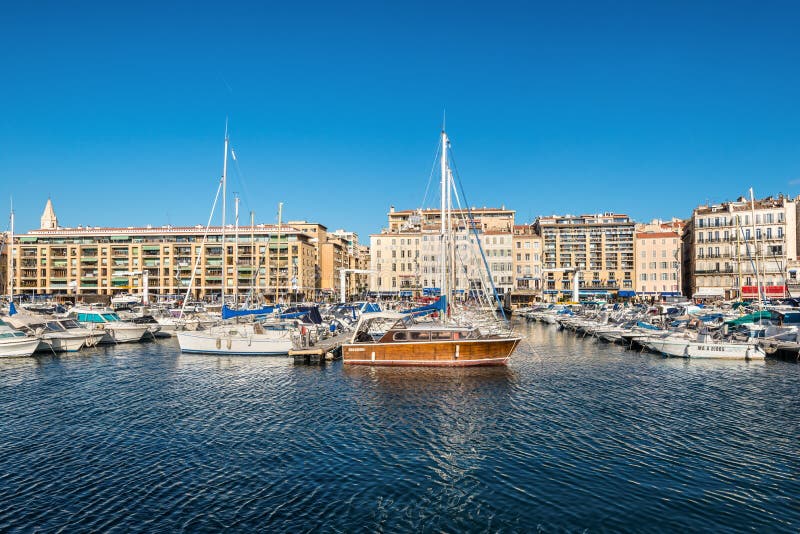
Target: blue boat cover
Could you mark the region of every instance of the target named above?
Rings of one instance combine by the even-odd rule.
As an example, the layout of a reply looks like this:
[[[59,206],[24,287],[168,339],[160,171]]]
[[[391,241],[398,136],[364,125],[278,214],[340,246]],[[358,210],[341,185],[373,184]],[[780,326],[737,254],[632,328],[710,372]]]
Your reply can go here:
[[[267,306],[257,309],[235,310],[230,308],[226,305],[223,305],[222,310],[222,319],[226,319],[243,316],[254,315],[266,315],[271,314],[279,307],[275,306]]]
[[[415,316],[423,316],[435,312],[444,312],[446,309],[446,297],[442,296],[434,302],[427,305],[416,308],[403,312],[403,313]]]
[[[302,318],[303,322],[314,324],[322,324],[323,321],[321,315],[317,306],[295,306],[289,308],[278,317],[286,319],[297,318]]]

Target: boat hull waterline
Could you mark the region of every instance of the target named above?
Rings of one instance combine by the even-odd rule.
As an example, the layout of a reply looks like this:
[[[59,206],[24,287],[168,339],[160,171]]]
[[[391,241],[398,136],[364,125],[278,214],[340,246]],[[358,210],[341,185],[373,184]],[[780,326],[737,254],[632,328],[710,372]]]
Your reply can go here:
[[[40,342],[41,341],[37,338],[28,337],[19,339],[8,340],[0,345],[0,358],[6,358],[27,357],[31,356],[38,347]]]

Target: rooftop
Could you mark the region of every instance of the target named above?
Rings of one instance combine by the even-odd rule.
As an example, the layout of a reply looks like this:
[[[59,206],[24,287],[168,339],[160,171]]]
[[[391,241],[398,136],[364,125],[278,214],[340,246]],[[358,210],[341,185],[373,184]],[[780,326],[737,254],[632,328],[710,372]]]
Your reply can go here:
[[[776,197],[769,196],[761,199],[756,199],[752,202],[744,197],[740,197],[734,201],[728,201],[716,204],[708,204],[696,207],[694,211],[694,215],[703,215],[708,214],[748,210],[752,209],[754,204],[755,209],[766,209],[783,207],[788,203],[796,202],[800,197],[792,198],[782,195]]]
[[[648,239],[671,238],[676,238],[680,237],[678,233],[674,232],[641,232],[636,234],[636,238],[641,239]]]
[[[74,236],[133,235],[201,234],[206,231],[206,227],[202,225],[190,226],[176,226],[166,225],[155,227],[151,226],[141,227],[114,227],[80,226],[73,228],[60,227],[56,229],[38,229],[29,231],[25,234],[16,234],[23,235],[44,237],[49,236]],[[278,233],[279,227],[275,225],[257,224],[252,229],[258,232]],[[304,233],[295,228],[281,225],[280,230],[281,234],[299,234]],[[208,234],[221,234],[223,230],[222,226],[212,226],[208,228]],[[251,231],[251,226],[239,226],[239,233],[244,235]],[[225,229],[226,233],[233,233],[235,229],[233,225],[226,225]]]

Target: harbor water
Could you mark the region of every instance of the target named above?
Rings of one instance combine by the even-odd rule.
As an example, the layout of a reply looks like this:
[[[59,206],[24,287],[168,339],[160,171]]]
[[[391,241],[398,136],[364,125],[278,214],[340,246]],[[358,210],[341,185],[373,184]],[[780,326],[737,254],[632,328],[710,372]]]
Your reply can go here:
[[[687,361],[631,351],[541,324],[514,323],[526,338],[507,368],[431,369],[345,367],[339,361],[321,367],[295,366],[289,358],[181,355],[174,340],[114,346],[74,354],[0,361],[0,531],[246,531],[402,532],[657,531],[800,531],[800,422],[800,365],[783,361],[747,362]]]

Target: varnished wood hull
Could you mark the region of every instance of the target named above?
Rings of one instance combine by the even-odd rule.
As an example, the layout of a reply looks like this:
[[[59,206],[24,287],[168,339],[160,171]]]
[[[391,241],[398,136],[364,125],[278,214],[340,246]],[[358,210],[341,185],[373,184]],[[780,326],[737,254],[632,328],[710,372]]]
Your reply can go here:
[[[459,367],[472,366],[505,365],[518,344],[521,338],[500,338],[496,339],[411,342],[387,343],[366,343],[344,344],[342,348],[343,363],[354,365],[413,366]]]

